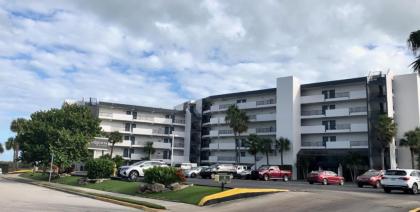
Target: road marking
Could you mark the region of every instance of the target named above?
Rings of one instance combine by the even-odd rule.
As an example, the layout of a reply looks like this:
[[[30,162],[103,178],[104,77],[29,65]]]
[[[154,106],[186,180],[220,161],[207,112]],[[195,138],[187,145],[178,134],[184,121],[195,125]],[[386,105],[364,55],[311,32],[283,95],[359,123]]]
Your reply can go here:
[[[280,189],[262,189],[242,188],[235,188],[233,189],[232,189],[221,192],[203,197],[199,203],[200,207],[201,206],[205,205],[208,201],[213,200],[231,197],[237,195],[246,194],[250,194],[267,193],[286,192],[290,190]]]

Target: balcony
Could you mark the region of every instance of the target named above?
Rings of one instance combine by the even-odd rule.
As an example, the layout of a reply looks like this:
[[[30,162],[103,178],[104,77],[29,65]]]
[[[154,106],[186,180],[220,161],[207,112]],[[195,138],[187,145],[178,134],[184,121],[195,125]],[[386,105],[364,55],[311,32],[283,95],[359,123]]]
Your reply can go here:
[[[119,143],[115,143],[115,146],[128,147],[132,146],[131,145],[131,141],[129,140],[123,140],[123,142]]]
[[[357,106],[359,107],[342,108],[336,109],[329,109],[324,112],[322,110],[318,110],[302,111],[301,114],[301,118],[303,119],[316,118],[333,117],[337,117],[354,116],[367,115],[367,107],[361,106]]]
[[[184,148],[184,143],[176,142],[174,144],[174,148]]]
[[[171,143],[157,142],[153,142],[153,147],[159,149],[170,149],[171,147]]]
[[[241,135],[257,134],[260,135],[275,135],[276,133],[276,128],[274,127],[265,127],[261,128],[253,128],[249,129],[245,132],[241,133]],[[206,134],[205,137],[223,137],[234,136],[233,130],[229,129],[225,129],[221,130],[211,130],[208,136]]]
[[[138,128],[134,128],[132,132],[133,134],[146,135],[153,135],[153,129],[148,129]]]
[[[323,125],[303,126],[301,126],[301,134],[308,134],[327,133],[337,133],[356,132],[366,132],[368,131],[367,126],[367,124],[349,124],[343,123],[345,124],[336,124],[335,128],[327,128]]]
[[[366,141],[330,141],[324,142],[320,141],[316,141],[314,142],[302,142],[302,144],[301,148],[304,149],[345,149],[364,148],[368,148],[368,142]]]
[[[162,118],[154,117],[153,122],[156,123],[161,124],[165,124],[169,125],[172,124],[172,119],[164,118]]]
[[[249,102],[242,103],[238,103],[235,105],[237,105],[239,109],[250,109],[257,108],[272,107],[276,105],[276,103],[275,99],[268,99],[264,100],[261,100]],[[225,111],[230,107],[228,106],[232,105],[236,103],[231,103],[229,104],[224,104],[216,105],[212,105],[209,110],[202,111],[204,112],[202,113],[216,112],[221,111]]]
[[[209,146],[210,149],[215,150],[219,149],[222,150],[234,150],[235,148],[235,143],[211,143]]]
[[[185,135],[186,134],[182,131],[173,131],[171,135],[173,134],[174,137],[182,137],[182,139]]]
[[[325,98],[324,95],[320,94],[321,95],[315,95],[301,96],[301,104],[319,103],[324,102],[342,101],[358,99],[365,99],[366,97],[366,91],[364,90],[359,90],[359,91],[339,92],[335,93],[335,98]]]

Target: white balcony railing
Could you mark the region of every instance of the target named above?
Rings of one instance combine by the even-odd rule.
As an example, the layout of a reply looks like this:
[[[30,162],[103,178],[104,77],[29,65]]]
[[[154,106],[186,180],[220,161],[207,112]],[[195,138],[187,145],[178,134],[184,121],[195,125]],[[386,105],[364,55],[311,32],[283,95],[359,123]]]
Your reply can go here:
[[[251,102],[240,103],[236,103],[239,109],[249,109],[263,107],[270,107],[275,105],[276,104],[276,100],[274,99],[265,99],[267,100],[249,101]],[[228,109],[230,105],[236,104],[234,103],[228,103],[226,104],[212,105],[209,110],[204,111],[204,113],[211,112],[223,111]]]
[[[326,133],[331,133],[350,132],[367,132],[367,122],[366,124],[362,123],[354,124],[342,123],[340,124],[336,124],[334,128],[330,126],[326,128],[324,125],[301,126],[301,133],[303,134],[307,134]]]
[[[158,142],[153,142],[153,146],[154,148],[163,149],[169,149],[171,148],[171,144],[170,143]]]
[[[357,91],[337,92],[335,93],[335,97],[333,98],[325,98],[323,94],[315,95],[301,96],[301,104],[316,103],[321,102],[338,101],[345,100],[358,99],[362,99],[366,98],[366,91],[364,90],[359,90]]]
[[[231,150],[235,149],[235,143],[210,143],[209,148],[212,149],[220,149],[224,150],[226,149]]]
[[[312,141],[310,142],[306,141],[302,141],[302,148],[307,149],[342,149],[361,148],[368,148],[368,142],[366,141],[325,141],[327,142],[319,141]]]

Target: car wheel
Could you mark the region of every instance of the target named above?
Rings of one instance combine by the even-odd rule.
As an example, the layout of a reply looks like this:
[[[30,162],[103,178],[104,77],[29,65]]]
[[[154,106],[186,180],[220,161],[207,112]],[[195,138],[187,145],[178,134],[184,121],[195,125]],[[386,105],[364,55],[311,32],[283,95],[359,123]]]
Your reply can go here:
[[[193,172],[190,176],[191,178],[195,178],[196,176],[195,172],[194,174]]]
[[[283,178],[283,181],[286,182],[289,180],[287,175],[286,174]]]
[[[418,185],[415,183],[414,183],[411,190],[411,193],[415,195],[418,194]]]
[[[129,178],[131,181],[135,181],[139,176],[139,173],[136,171],[131,171],[129,174]]]
[[[363,184],[362,183],[358,183],[358,187],[361,188],[363,187]]]
[[[269,179],[269,177],[266,173],[263,177],[264,181],[268,181]]]
[[[328,180],[327,179],[323,179],[322,183],[323,185],[327,185],[328,184]]]
[[[344,180],[342,178],[339,183],[340,186],[343,186],[344,184]]]
[[[391,193],[391,189],[387,188],[384,188],[384,192],[387,193]]]
[[[380,181],[377,181],[374,187],[375,188],[380,188],[381,186],[381,185]]]

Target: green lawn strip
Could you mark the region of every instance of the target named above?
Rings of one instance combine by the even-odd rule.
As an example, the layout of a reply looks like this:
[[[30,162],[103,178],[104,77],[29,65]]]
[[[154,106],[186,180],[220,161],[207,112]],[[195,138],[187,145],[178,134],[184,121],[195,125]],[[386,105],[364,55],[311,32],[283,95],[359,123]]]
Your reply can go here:
[[[137,193],[140,183],[136,182],[131,182],[115,180],[107,180],[101,183],[95,184],[79,185],[77,180],[81,177],[71,176],[51,180],[53,182],[68,185],[87,188],[105,191],[125,194],[150,198],[172,201],[181,202],[190,204],[197,205],[203,197],[209,195],[220,192],[220,188],[216,187],[199,186],[195,186],[189,187],[179,191],[174,191],[158,193],[141,194]],[[48,174],[36,173],[33,175],[30,173],[25,173],[20,176],[36,180],[48,181]]]
[[[174,201],[197,205],[203,197],[209,195],[220,192],[220,188],[215,187],[199,186],[191,186],[193,187],[189,187],[182,190],[170,192],[156,193],[145,194],[141,194],[141,196],[159,199]]]

